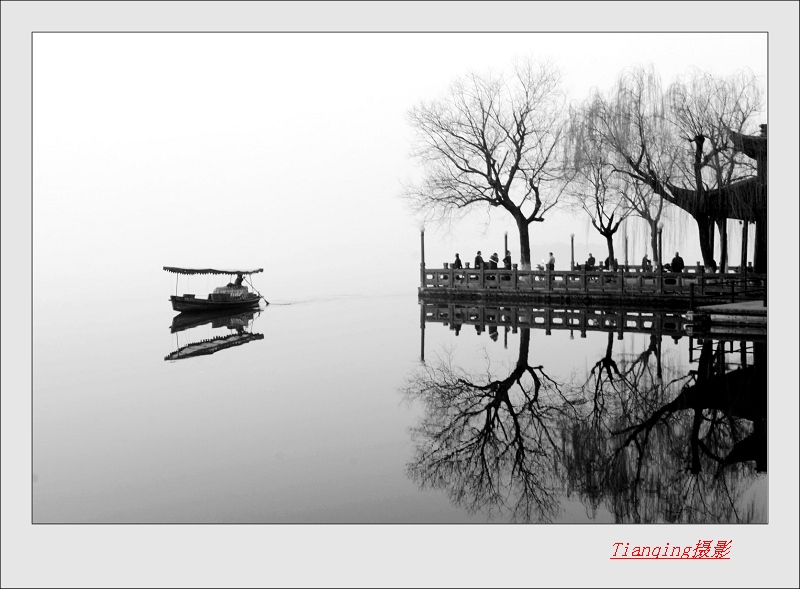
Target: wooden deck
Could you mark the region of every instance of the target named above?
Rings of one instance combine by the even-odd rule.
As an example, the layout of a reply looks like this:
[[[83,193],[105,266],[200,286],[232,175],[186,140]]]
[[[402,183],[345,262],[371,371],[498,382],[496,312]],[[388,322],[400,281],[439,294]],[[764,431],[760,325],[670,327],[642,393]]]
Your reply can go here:
[[[425,300],[454,300],[532,302],[568,304],[576,302],[593,303],[646,303],[664,307],[691,309],[698,305],[764,299],[766,295],[766,275],[705,273],[701,267],[689,267],[682,273],[656,272],[644,272],[631,268],[614,271],[559,271],[488,269],[454,269],[445,267],[434,269],[421,268],[420,297]]]
[[[746,301],[742,302],[714,305],[702,306],[685,314],[690,321],[689,332],[698,335],[716,336],[721,334],[747,336],[766,340],[767,332],[767,308],[762,301]]]

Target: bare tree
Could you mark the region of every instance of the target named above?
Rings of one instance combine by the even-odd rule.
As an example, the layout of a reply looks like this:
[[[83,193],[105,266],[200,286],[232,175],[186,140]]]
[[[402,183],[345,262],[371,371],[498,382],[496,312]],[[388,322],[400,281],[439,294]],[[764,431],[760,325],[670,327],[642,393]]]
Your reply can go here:
[[[426,219],[442,222],[451,221],[480,205],[505,209],[513,218],[519,230],[522,268],[530,269],[530,223],[544,221],[546,215],[557,203],[563,189],[562,166],[558,165],[563,103],[559,73],[550,63],[537,63],[530,59],[516,64],[510,76],[493,72],[483,75],[471,74],[454,82],[445,98],[421,103],[408,112],[410,123],[417,135],[411,153],[424,167],[424,178],[420,184],[406,186],[402,195],[414,211]]]
[[[753,203],[747,202],[748,195],[727,189],[744,178],[753,176],[752,164],[732,148],[731,131],[741,132],[754,126],[754,118],[761,108],[761,93],[754,74],[742,74],[722,80],[697,70],[677,80],[664,93],[657,73],[651,68],[636,68],[622,74],[611,96],[594,95],[590,121],[593,129],[616,155],[615,163],[619,171],[645,184],[669,202],[689,213],[697,222],[701,250],[705,266],[714,267],[714,223],[723,228],[726,218],[749,218]]]

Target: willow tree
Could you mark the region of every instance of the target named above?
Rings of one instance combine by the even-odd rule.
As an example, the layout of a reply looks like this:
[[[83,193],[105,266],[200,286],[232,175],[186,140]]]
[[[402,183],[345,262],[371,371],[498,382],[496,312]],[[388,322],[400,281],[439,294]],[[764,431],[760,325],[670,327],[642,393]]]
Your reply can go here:
[[[644,220],[648,227],[650,243],[653,259],[657,267],[664,262],[661,258],[662,254],[659,250],[657,238],[657,228],[662,216],[664,204],[664,199],[644,183],[628,178],[626,182],[627,187],[623,194],[628,207],[632,210],[632,214]]]
[[[743,133],[755,128],[755,118],[761,110],[761,91],[754,75],[744,73],[726,78],[719,78],[696,70],[676,80],[665,92],[654,69],[638,67],[623,73],[613,91],[607,96],[595,94],[589,114],[592,128],[616,155],[615,164],[619,171],[645,184],[664,199],[690,214],[696,220],[702,257],[706,266],[714,267],[715,223],[722,232],[724,256],[725,222],[728,218],[742,218],[752,206],[740,192],[728,190],[730,186],[755,175],[752,163],[734,148],[730,131]]]
[[[572,206],[587,214],[596,231],[605,238],[607,246],[609,266],[615,269],[614,260],[616,259],[613,242],[613,236],[619,229],[621,224],[632,212],[625,193],[628,188],[625,177],[616,172],[615,168],[609,161],[609,154],[605,153],[606,146],[587,123],[586,106],[572,110],[569,119],[569,131],[565,136],[565,151],[568,155],[564,161],[565,166],[571,169],[571,181],[568,186],[567,193]]]
[[[451,222],[477,207],[502,208],[512,216],[519,231],[522,268],[530,269],[530,224],[545,221],[545,215],[556,205],[563,190],[562,168],[559,164],[559,147],[563,126],[562,115],[564,102],[560,87],[560,74],[551,64],[529,60],[515,63],[510,74],[491,72],[484,75],[470,74],[453,82],[444,97],[419,104],[409,111],[408,118],[415,135],[411,154],[423,167],[423,178],[419,183],[406,186],[402,195],[414,211],[428,221]]]

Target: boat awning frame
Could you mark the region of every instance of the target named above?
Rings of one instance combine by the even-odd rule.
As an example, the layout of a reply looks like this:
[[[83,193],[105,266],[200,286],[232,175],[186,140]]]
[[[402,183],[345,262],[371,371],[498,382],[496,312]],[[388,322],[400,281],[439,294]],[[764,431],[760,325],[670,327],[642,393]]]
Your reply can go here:
[[[232,269],[215,269],[209,268],[201,269],[170,267],[163,267],[163,269],[168,272],[187,275],[204,274],[227,275],[232,275],[236,274],[247,275],[263,272],[263,268],[242,270]]]

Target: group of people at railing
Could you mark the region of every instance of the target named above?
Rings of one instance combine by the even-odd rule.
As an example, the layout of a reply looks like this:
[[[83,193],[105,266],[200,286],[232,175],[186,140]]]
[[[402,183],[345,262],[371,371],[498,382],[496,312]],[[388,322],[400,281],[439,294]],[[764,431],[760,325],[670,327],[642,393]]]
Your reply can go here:
[[[585,263],[575,265],[575,271],[608,271],[617,272],[621,266],[616,258],[612,259],[609,255],[599,266],[591,251]],[[495,251],[486,262],[483,258],[481,251],[477,250],[472,269],[494,270],[499,269],[500,258]],[[670,262],[662,265],[662,271],[673,273],[684,273],[686,266],[684,260],[677,251]],[[654,267],[646,252],[639,266],[625,265],[625,271],[654,272]],[[553,252],[549,252],[547,263],[542,260],[542,264],[537,264],[535,269],[541,271],[555,271],[555,259]],[[470,263],[462,263],[459,253],[455,253],[455,261],[449,267],[455,270],[470,269]],[[507,250],[505,256],[502,261],[503,265],[502,269],[512,270],[511,252]],[[753,273],[752,261],[746,268],[739,268],[731,267],[728,271],[740,273]],[[718,271],[716,264],[710,268],[702,267],[698,261],[698,272],[714,273]],[[444,264],[446,269],[448,264]]]
[[[602,270],[615,272],[619,270],[620,264],[616,258],[611,259],[610,256],[606,258],[602,265],[596,266],[596,260],[590,251],[588,260],[582,265],[577,265],[575,269],[590,271]],[[683,259],[677,251],[671,262],[663,265],[663,270],[667,272],[682,273],[685,268],[685,264]],[[641,272],[653,272],[653,264],[646,252],[642,259],[641,264],[637,269]],[[626,270],[632,268],[631,266],[626,266]]]
[[[499,257],[496,252],[491,255],[488,261],[484,261],[480,250],[478,250],[474,262],[474,269],[498,269]],[[512,269],[511,255],[510,251],[506,251],[506,254],[503,260],[503,269]],[[461,269],[464,267],[458,253],[455,254],[455,259],[451,266],[454,269]],[[466,268],[469,268],[469,262],[466,263]]]

